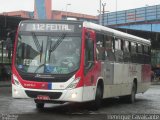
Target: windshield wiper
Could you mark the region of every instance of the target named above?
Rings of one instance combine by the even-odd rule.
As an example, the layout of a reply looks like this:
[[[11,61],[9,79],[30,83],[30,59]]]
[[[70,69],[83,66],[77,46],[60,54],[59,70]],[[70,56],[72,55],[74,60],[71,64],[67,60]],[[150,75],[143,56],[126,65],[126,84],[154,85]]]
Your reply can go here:
[[[63,33],[65,34],[61,34],[63,35],[58,38],[56,43],[52,46],[52,42],[50,45],[49,54],[49,61],[50,59],[51,53],[56,50],[57,47],[59,46],[66,36],[66,33]]]
[[[32,34],[33,40],[39,53],[40,53],[41,49],[41,47],[37,37],[33,31]]]
[[[43,42],[42,40],[42,44],[40,52],[40,62],[41,62],[43,49]]]
[[[37,37],[33,31],[32,34],[33,40],[39,53],[40,53],[40,63],[41,61],[43,49],[43,40],[42,43],[42,47],[40,44]]]
[[[56,49],[63,40],[65,38],[66,34],[61,34],[63,35],[59,37],[56,43],[52,46],[50,46],[50,50],[48,51],[52,52]]]

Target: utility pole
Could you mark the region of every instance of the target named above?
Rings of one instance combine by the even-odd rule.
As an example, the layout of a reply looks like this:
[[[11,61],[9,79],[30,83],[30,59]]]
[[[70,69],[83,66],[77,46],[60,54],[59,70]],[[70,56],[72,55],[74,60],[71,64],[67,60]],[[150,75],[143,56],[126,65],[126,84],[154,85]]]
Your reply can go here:
[[[117,6],[118,8],[117,4],[117,0],[116,1],[116,13],[117,11]]]
[[[104,16],[106,3],[102,3],[103,9],[103,15],[102,24],[104,27]]]
[[[66,19],[67,21],[68,13],[68,8],[67,10],[68,6],[72,5],[70,4],[66,4]]]
[[[99,24],[102,25],[102,20],[101,13],[102,11],[101,10],[102,0],[100,0],[99,7],[100,7],[99,10],[100,8],[99,20]]]
[[[117,15],[117,0],[116,1],[116,25],[117,23],[117,18],[118,20]]]

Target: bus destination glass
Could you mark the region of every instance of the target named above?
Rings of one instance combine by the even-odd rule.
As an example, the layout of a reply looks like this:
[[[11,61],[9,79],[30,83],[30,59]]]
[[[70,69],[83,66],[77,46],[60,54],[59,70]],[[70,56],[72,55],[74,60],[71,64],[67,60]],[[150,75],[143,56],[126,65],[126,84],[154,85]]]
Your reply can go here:
[[[68,24],[62,23],[64,24],[54,23],[21,23],[20,27],[20,31],[33,32],[80,32],[81,30],[82,25],[80,24]]]

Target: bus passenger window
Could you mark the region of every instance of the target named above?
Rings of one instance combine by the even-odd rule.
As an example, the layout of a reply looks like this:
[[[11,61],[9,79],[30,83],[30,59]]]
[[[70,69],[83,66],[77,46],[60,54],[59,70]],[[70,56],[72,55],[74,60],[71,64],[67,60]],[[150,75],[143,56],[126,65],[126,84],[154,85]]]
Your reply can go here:
[[[138,53],[142,53],[142,45],[140,44],[138,44]]]
[[[143,51],[143,46],[141,44],[137,44],[137,62],[139,63],[143,63],[144,59],[144,57],[142,53]]]
[[[146,64],[150,63],[150,53],[149,46],[144,45],[144,61]]]
[[[136,46],[137,46],[135,42],[134,44],[132,41],[131,46],[131,53],[136,53],[137,50]]]
[[[123,50],[124,62],[129,62],[130,60],[130,56],[129,43],[128,41],[124,41]]]
[[[115,59],[113,45],[113,37],[109,36],[106,36],[105,45],[105,59],[110,61],[114,61]]]
[[[148,52],[148,46],[145,46],[144,44],[144,54],[147,54]]]
[[[137,44],[133,42],[131,42],[131,59],[133,63],[137,63],[138,60],[137,55]]]
[[[121,49],[121,40],[119,39],[115,39],[115,57],[117,62],[123,62],[123,51]]]
[[[96,45],[97,55],[97,59],[100,60],[105,60],[105,51],[104,42],[104,38],[105,38],[103,34],[101,34],[97,33],[96,36]]]

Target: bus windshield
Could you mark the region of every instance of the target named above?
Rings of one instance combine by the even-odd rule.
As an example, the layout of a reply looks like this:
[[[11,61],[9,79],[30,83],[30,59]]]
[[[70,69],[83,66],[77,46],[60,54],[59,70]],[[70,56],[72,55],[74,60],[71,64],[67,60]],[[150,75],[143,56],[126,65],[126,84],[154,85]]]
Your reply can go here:
[[[67,74],[71,73],[75,71],[79,68],[80,64],[80,59],[81,43],[81,39],[80,35],[74,36],[70,34],[64,33],[62,33],[54,35],[37,34],[33,32],[32,32],[28,34],[19,34],[18,37],[18,41],[16,53],[16,65],[17,69],[25,73],[30,73],[49,74]]]

